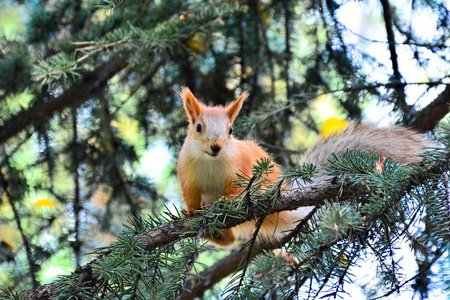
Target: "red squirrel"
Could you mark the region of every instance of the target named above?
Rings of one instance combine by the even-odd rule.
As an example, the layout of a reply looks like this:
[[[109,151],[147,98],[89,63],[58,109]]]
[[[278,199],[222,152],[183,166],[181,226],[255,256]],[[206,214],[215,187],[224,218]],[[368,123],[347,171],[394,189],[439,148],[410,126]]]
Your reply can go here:
[[[249,178],[252,174],[252,167],[258,160],[269,157],[268,153],[255,142],[251,140],[239,140],[234,137],[232,125],[248,95],[245,91],[237,100],[226,106],[208,106],[198,101],[188,88],[183,87],[180,93],[189,121],[187,136],[179,155],[177,168],[182,194],[186,207],[185,215],[191,215],[202,206],[210,204],[224,197],[229,198],[242,192],[244,188],[234,185],[233,181],[238,179],[238,174]],[[402,163],[420,162],[421,158],[416,156],[433,144],[419,134],[399,126],[393,126],[386,128],[377,128],[373,125],[352,123],[340,135],[333,135],[320,141],[302,156],[301,163],[314,163],[318,170],[318,175],[314,180],[314,184],[324,183],[327,177],[324,173],[323,166],[331,153],[339,153],[347,149],[356,149],[372,152],[380,156],[388,156]],[[307,215],[312,207],[305,207],[292,211],[283,211],[277,214],[268,215],[264,221],[258,234],[258,238],[264,240],[278,240],[287,232],[295,227],[296,223]],[[207,239],[218,246],[225,247],[232,245],[237,239],[246,241],[252,237],[255,227],[255,221],[250,221],[225,230],[217,236],[206,236]],[[276,163],[272,162],[272,171],[268,176],[268,183],[274,182],[281,173],[280,168]]]

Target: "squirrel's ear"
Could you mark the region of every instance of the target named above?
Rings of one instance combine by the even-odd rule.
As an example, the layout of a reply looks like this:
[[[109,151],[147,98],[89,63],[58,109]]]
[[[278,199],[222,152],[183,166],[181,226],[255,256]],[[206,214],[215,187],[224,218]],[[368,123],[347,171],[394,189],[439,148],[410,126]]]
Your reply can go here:
[[[184,107],[187,113],[190,123],[194,123],[199,114],[201,113],[203,109],[202,105],[196,98],[192,93],[189,88],[185,87],[184,86],[179,94],[181,97],[183,101]]]
[[[248,97],[248,93],[246,92],[245,92],[241,94],[241,95],[237,100],[230,104],[226,107],[226,112],[232,123],[236,117],[241,109],[243,104],[243,101]]]

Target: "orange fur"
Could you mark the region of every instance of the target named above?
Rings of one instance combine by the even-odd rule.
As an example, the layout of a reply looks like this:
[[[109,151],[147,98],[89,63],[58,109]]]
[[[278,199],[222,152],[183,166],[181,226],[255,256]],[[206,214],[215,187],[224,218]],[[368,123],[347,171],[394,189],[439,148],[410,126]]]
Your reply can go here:
[[[234,102],[226,107],[209,107],[199,102],[187,88],[183,88],[180,95],[183,99],[184,106],[190,121],[188,128],[188,134],[179,156],[178,163],[178,175],[184,200],[186,205],[187,215],[191,215],[203,205],[207,205],[223,197],[229,198],[242,192],[243,188],[234,185],[232,180],[238,180],[238,174],[251,178],[253,165],[262,158],[268,158],[269,154],[254,142],[250,140],[237,140],[229,132],[230,127],[241,109],[243,102],[248,95],[244,93]],[[254,222],[249,222],[224,231],[221,236],[207,238],[218,246],[227,246],[233,243],[237,237],[245,239],[251,237],[254,227]],[[284,213],[281,214],[267,217],[261,229],[262,236],[274,234],[275,224],[283,224],[289,222],[283,219]],[[273,162],[273,172],[268,175],[268,180],[273,183],[280,174],[279,167]],[[201,127],[203,132],[197,132],[198,123]],[[215,146],[219,150],[217,154],[212,150]]]

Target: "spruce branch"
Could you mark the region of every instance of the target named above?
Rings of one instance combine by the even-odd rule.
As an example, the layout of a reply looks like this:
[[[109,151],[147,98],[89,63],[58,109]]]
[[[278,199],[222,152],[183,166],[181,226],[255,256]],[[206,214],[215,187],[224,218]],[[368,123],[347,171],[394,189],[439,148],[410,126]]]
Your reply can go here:
[[[112,59],[103,66],[83,76],[82,79],[64,91],[60,96],[51,98],[45,102],[36,105],[16,115],[5,121],[0,129],[0,144],[2,144],[28,126],[35,124],[70,106],[78,106],[87,101],[90,97],[105,87],[109,79],[129,65],[128,59],[131,55],[131,50],[124,50],[122,54]],[[204,10],[198,10],[196,18],[183,21],[178,18],[173,18],[168,21],[161,24],[149,31],[143,30],[130,26],[133,33],[137,38],[136,42],[147,51],[162,52],[168,51],[176,45],[180,46],[180,40],[188,37],[197,31],[209,25],[220,18],[230,16],[238,10],[239,6],[231,4],[226,4],[221,7],[203,11]],[[95,46],[90,45],[91,42],[81,42],[89,45],[81,49],[88,50],[94,51],[78,59],[81,61],[86,59],[90,56],[111,47],[129,43],[132,41],[129,37],[130,33],[128,30],[116,30],[106,37],[114,39],[114,42],[100,44],[99,49]],[[64,69],[74,70],[76,63],[65,59],[60,63],[64,65]],[[62,74],[62,70],[53,70],[49,72],[54,75]]]
[[[5,121],[0,129],[0,144],[4,143],[10,138],[16,135],[22,130],[31,125],[36,124],[50,117],[55,113],[63,110],[71,106],[78,106],[87,101],[93,95],[105,87],[109,79],[122,70],[127,66],[127,59],[130,54],[126,53],[112,59],[103,66],[98,68],[93,72],[87,74],[77,83],[66,90],[58,97],[52,97],[43,103],[40,103],[25,110]]]
[[[302,285],[307,279],[316,276],[311,274],[303,275],[306,269],[310,269],[310,265],[315,265],[317,259],[324,257],[331,249],[340,243],[341,247],[341,253],[355,240],[359,237],[363,238],[369,231],[373,231],[374,223],[378,221],[383,222],[383,220],[390,210],[398,204],[400,200],[404,198],[412,186],[403,191],[399,190],[395,192],[395,196],[391,195],[389,201],[385,204],[383,209],[375,214],[364,220],[364,225],[360,228],[351,228],[347,235],[338,237],[328,242],[318,245],[305,257],[294,266],[292,270],[283,278],[286,281],[297,273],[305,278],[301,279]],[[367,245],[375,253],[380,263],[389,274],[394,285],[394,289],[389,294],[400,289],[406,282],[401,285],[396,277],[397,264],[393,257],[393,248],[389,231],[390,226],[386,225],[384,233],[387,243],[387,249],[378,249],[368,241]],[[324,287],[326,283],[330,278],[332,274],[338,266],[336,259],[341,256],[338,254],[333,259],[331,266],[327,264],[328,271],[324,278],[321,282],[316,294],[313,298],[316,298]],[[345,274],[348,270],[349,263],[347,263],[338,281],[343,282]],[[381,251],[386,250],[391,259],[390,264],[385,262],[386,258]],[[446,160],[442,162],[442,166],[448,169],[449,158],[448,154]],[[263,297],[272,289],[276,289],[275,284],[263,293]],[[337,284],[336,291],[325,296],[336,296],[339,286]],[[293,296],[299,291],[297,286],[290,296]],[[356,253],[354,252],[351,257],[356,257]],[[411,277],[407,282],[412,281]],[[344,246],[342,246],[342,242],[345,242]],[[437,253],[443,250],[442,249],[436,252]],[[408,187],[411,184],[407,183]],[[384,239],[384,236],[379,237]],[[360,246],[356,245],[357,249]],[[428,264],[427,268],[431,267]],[[416,278],[419,274],[413,277]],[[436,258],[433,263],[438,259]],[[352,251],[358,251],[355,249]]]
[[[124,43],[130,43],[133,41],[128,38],[124,38],[114,42],[103,43],[97,44],[94,42],[85,41],[87,42],[73,42],[72,45],[84,45],[89,44],[89,46],[85,46],[80,48],[75,48],[75,53],[80,52],[88,52],[75,60],[69,59],[65,53],[60,54],[49,63],[45,61],[40,61],[40,65],[38,69],[37,67],[36,73],[43,73],[38,75],[33,78],[34,81],[39,81],[43,80],[43,83],[46,83],[50,78],[54,78],[67,77],[67,75],[71,75],[74,77],[79,75],[76,71],[79,69],[78,64],[89,58],[94,55],[105,51],[111,48]],[[46,71],[44,72],[38,72],[40,71]]]
[[[189,257],[188,265],[181,281],[180,287],[176,299],[178,300],[182,299],[182,294],[185,289],[188,277],[189,277],[194,267],[194,265],[199,254],[199,245],[201,237],[203,237],[204,233],[204,229],[202,226],[198,231],[197,235],[195,237],[193,242],[193,246],[194,250],[190,258]]]
[[[354,184],[350,187],[347,183],[341,191],[341,184],[335,184],[331,182],[322,186],[314,186],[302,190],[298,189],[292,190],[282,191],[276,202],[272,205],[270,209],[266,209],[262,206],[252,205],[245,211],[240,211],[237,215],[232,218],[226,218],[222,223],[221,229],[230,228],[247,221],[256,218],[260,218],[270,214],[285,210],[291,210],[305,206],[320,206],[326,203],[326,199],[334,199],[337,201],[343,201],[369,195],[372,191],[366,186]],[[135,235],[134,238],[143,250],[151,252],[184,238],[191,237],[195,237],[198,233],[198,224],[202,224],[201,220],[204,216],[198,215],[182,219],[178,219],[161,224],[146,232]],[[410,189],[427,181],[430,176],[446,172],[449,168],[450,154],[447,154],[445,160],[436,163],[423,172],[418,173],[416,172],[409,177],[404,179],[404,192],[394,199],[391,199],[393,205],[399,201]],[[33,299],[48,299],[55,291],[55,283],[46,285],[25,292],[25,295]],[[91,268],[104,258],[99,258],[78,269],[75,274],[79,274],[80,284],[97,281],[92,275]],[[306,257],[298,263],[298,268],[305,263],[312,257],[319,254],[333,246],[340,241],[339,237],[335,239],[319,246],[315,252]],[[372,216],[373,219],[379,218],[384,214],[386,209],[393,208],[389,205],[384,208],[382,212]],[[369,221],[367,226],[371,226]],[[179,299],[184,299],[183,296]]]
[[[265,208],[260,206],[252,206],[245,212],[241,212],[232,218],[228,218],[223,222],[225,226],[222,229],[230,228],[256,218],[269,214],[279,212],[285,210],[292,210],[299,207],[310,206],[323,205],[327,199],[335,199],[341,188],[341,184],[330,184],[323,186],[316,186],[302,190],[298,189],[293,190],[283,191],[270,210],[265,210]],[[194,216],[162,224],[147,232],[137,235],[136,238],[142,242],[142,247],[147,251],[151,251],[160,246],[177,241],[178,239],[195,236],[196,232],[196,228],[192,224],[200,221],[203,216]],[[338,198],[342,201],[369,194],[370,190],[362,186],[354,186],[344,190]]]

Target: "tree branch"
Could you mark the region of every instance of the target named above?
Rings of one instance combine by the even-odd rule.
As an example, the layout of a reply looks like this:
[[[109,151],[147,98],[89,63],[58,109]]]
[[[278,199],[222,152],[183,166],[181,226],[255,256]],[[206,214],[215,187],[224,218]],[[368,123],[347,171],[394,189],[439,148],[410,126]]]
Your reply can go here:
[[[416,130],[421,132],[425,132],[433,129],[438,123],[450,110],[450,85],[447,85],[444,91],[434,100],[427,106],[420,111],[416,113],[412,119],[406,125],[411,127]]]
[[[203,295],[205,291],[211,288],[217,283],[237,270],[240,266],[244,258],[246,258],[247,253],[244,251],[233,251],[231,254],[217,262],[215,264],[199,273],[198,276],[192,278],[186,286],[186,289],[181,298],[183,300],[190,300]],[[281,247],[287,243],[298,234],[307,222],[315,213],[319,207],[315,206],[313,210],[297,225],[297,227],[288,234],[277,244],[269,245],[263,248],[259,248],[252,253],[252,258],[266,250],[270,250]],[[434,174],[441,173],[448,168],[449,155],[447,155],[447,160],[441,164],[431,168],[428,174]],[[396,199],[392,200],[394,204],[405,196],[406,191]],[[414,183],[410,181],[410,187],[414,186],[417,182]],[[379,215],[384,215],[385,211],[384,212]],[[332,246],[333,243],[327,246]]]
[[[192,277],[186,285],[185,290],[180,300],[190,300],[199,297],[201,298],[205,291],[209,289],[226,277],[230,275],[238,269],[243,261],[249,254],[240,249],[234,251],[224,258],[217,262],[215,264],[199,273],[197,277]],[[251,259],[266,250],[272,250],[281,247],[297,235],[304,227],[310,218],[314,215],[318,208],[316,205],[312,210],[305,218],[301,220],[294,230],[290,232],[278,243],[268,245],[265,244],[261,247],[256,247],[251,254]]]
[[[72,244],[72,246],[74,253],[76,265],[80,265],[81,257],[81,249],[82,243],[80,239],[80,213],[83,208],[81,203],[80,190],[80,178],[78,168],[79,170],[79,155],[78,132],[77,125],[78,127],[77,110],[74,106],[72,110],[72,161],[74,188],[73,209],[75,221],[74,228],[75,240]]]
[[[280,197],[269,211],[254,206],[248,209],[248,213],[242,215],[235,218],[227,218],[224,223],[226,228],[230,228],[254,218],[284,210],[291,210],[303,206],[322,205],[326,199],[333,199],[337,197],[342,187],[338,184],[327,184],[329,185],[311,187],[303,190],[296,189],[282,192]],[[141,247],[147,251],[153,251],[159,247],[172,243],[183,238],[197,236],[196,228],[193,224],[203,216],[193,216],[168,222],[160,225],[147,232],[135,236],[135,239],[139,241]],[[41,286],[36,289],[32,289],[25,292],[25,296],[33,300],[43,300],[50,299],[56,289],[56,284],[52,283]],[[78,269],[74,272],[79,274],[79,279],[80,285],[89,282],[95,282],[96,280],[92,275],[91,269],[93,265],[97,263],[97,259]],[[367,188],[359,187],[355,186],[350,189],[345,189],[339,197],[341,201],[364,195],[370,192]]]
[[[333,199],[337,198],[341,201],[363,196],[371,192],[367,188],[360,186],[353,186],[344,190],[340,184],[329,184],[321,186],[314,186],[310,188],[289,190],[281,192],[281,195],[274,205],[270,209],[266,209],[262,206],[252,206],[248,208],[246,213],[242,213],[224,220],[225,225],[222,229],[231,228],[238,225],[253,219],[265,216],[265,215],[286,210],[293,210],[300,207],[310,206],[323,205],[327,199]],[[151,251],[159,247],[176,241],[183,238],[196,236],[196,221],[204,217],[202,216],[194,216],[192,217],[180,219],[162,224],[147,232],[136,235],[136,239],[140,241],[141,247],[147,251]]]
[[[400,82],[401,78],[401,75],[399,71],[398,56],[396,52],[395,41],[395,37],[393,29],[393,23],[390,4],[388,0],[380,0],[383,8],[383,15],[387,37],[390,54],[392,65],[394,77],[396,79]]]
[[[178,300],[189,300],[203,296],[204,292],[212,287],[217,283],[227,276],[233,274],[239,267],[241,263],[248,255],[246,251],[234,250],[227,256],[208,268],[198,274],[198,276],[192,277],[186,284],[184,292]],[[252,258],[261,253],[266,248],[256,248],[251,254]]]
[[[29,126],[37,123],[68,107],[80,105],[88,100],[90,96],[103,88],[106,84],[108,80],[127,66],[127,59],[130,54],[125,54],[121,56],[113,58],[103,66],[93,72],[86,74],[80,82],[76,83],[63,92],[60,96],[51,98],[45,102],[34,106],[6,120],[0,128],[0,144],[4,143],[10,138],[14,136],[22,130]]]
[[[270,209],[265,209],[260,206],[253,206],[249,207],[246,213],[242,213],[234,218],[226,218],[223,222],[223,229],[233,227],[249,220],[262,217],[268,214],[274,213],[285,210],[292,210],[300,207],[309,206],[319,206],[324,204],[326,200],[335,199],[338,201],[342,201],[363,196],[372,192],[366,187],[358,185],[348,186],[329,183],[321,186],[313,186],[308,188],[283,191],[278,199]],[[139,241],[140,247],[147,251],[153,251],[159,247],[170,244],[180,239],[188,237],[193,237],[197,235],[197,227],[193,224],[204,216],[194,216],[186,218],[174,220],[160,225],[147,232],[135,235],[135,239]],[[433,174],[441,174],[449,169],[448,162],[450,158],[449,153],[446,160],[435,165],[422,175],[415,174],[404,181],[408,183],[405,190],[408,190],[426,181],[429,176]],[[52,283],[37,288],[26,291],[24,295],[32,299],[49,299],[55,291],[56,284]],[[96,282],[91,270],[92,266],[98,262],[94,260],[83,267],[79,267],[75,273],[79,274],[79,281],[81,285],[91,282]]]
[[[394,32],[393,27],[393,22],[389,0],[380,0],[383,8],[383,16],[385,24],[386,31],[391,62],[392,62],[393,74],[394,78],[396,82],[402,82],[402,76],[399,70],[398,60],[398,56],[396,52],[396,45]],[[398,104],[401,109],[406,113],[410,112],[411,107],[406,103],[404,86],[400,86],[395,89],[398,93]]]
[[[7,181],[6,181],[0,168],[0,180],[1,186],[12,209],[17,228],[20,234],[26,253],[27,260],[29,267],[29,271],[33,288],[38,287],[38,282],[36,276],[36,264],[33,258],[32,247],[30,242],[23,229],[21,218],[17,209],[16,204],[16,199],[13,199],[13,195],[11,195],[10,188]]]

